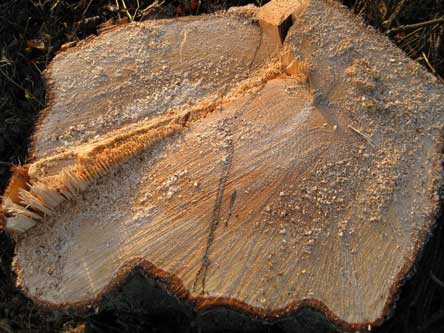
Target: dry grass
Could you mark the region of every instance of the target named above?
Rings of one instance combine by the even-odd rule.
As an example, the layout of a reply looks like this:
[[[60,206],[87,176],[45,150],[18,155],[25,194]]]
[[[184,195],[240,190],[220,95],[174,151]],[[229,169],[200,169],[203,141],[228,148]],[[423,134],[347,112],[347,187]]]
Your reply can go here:
[[[438,76],[444,83],[444,1],[440,0],[343,0],[354,12],[362,16],[372,25],[389,36],[396,44],[406,52],[408,56],[422,64],[429,70]]]

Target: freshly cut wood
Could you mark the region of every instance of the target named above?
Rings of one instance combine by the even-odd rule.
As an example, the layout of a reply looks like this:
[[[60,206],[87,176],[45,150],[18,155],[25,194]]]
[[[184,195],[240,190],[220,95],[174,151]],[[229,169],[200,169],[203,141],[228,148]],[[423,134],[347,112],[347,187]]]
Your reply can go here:
[[[441,175],[444,90],[434,77],[404,55],[384,37],[370,30],[334,1],[274,1],[261,8],[248,6],[213,15],[192,18],[144,22],[118,27],[57,55],[46,72],[49,100],[37,127],[32,146],[32,163],[17,168],[3,199],[7,229],[17,236],[15,266],[19,286],[36,302],[58,307],[83,307],[96,302],[137,267],[142,267],[149,276],[164,281],[171,293],[194,304],[196,311],[221,306],[272,319],[310,305],[320,310],[334,323],[355,329],[379,323],[390,313],[399,286],[410,271],[432,229],[437,213]]]

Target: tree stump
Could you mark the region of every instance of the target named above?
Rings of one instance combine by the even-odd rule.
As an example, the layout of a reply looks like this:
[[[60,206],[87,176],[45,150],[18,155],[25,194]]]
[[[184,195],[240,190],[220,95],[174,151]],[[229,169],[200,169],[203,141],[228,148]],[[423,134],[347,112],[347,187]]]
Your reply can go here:
[[[115,27],[57,55],[45,73],[49,100],[38,122],[32,142],[30,163],[16,168],[3,199],[5,227],[18,238],[14,265],[20,288],[37,303],[59,308],[81,309],[97,302],[137,268],[142,268],[146,275],[161,281],[168,291],[199,311],[215,307],[239,310],[243,314],[272,320],[311,307],[321,311],[333,324],[356,330],[380,323],[391,311],[398,288],[411,270],[434,224],[438,209],[441,178],[444,90],[434,77],[406,56],[385,37],[371,30],[333,0],[275,0],[261,8],[246,6],[211,15],[181,19],[150,21]]]

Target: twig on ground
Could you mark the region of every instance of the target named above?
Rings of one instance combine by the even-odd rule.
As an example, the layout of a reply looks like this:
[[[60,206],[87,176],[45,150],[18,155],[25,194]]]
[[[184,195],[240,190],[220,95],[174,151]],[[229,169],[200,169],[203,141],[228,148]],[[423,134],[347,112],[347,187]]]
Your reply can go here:
[[[388,19],[383,22],[383,24],[386,29],[390,28],[393,23],[394,20],[396,19],[403,8],[406,2],[406,0],[401,0],[397,7],[395,9],[392,14]]]
[[[399,26],[391,29],[386,32],[389,34],[402,31],[403,31],[420,28],[423,27],[431,25],[436,24],[444,23],[444,16],[440,18],[434,19],[422,22],[406,25]]]

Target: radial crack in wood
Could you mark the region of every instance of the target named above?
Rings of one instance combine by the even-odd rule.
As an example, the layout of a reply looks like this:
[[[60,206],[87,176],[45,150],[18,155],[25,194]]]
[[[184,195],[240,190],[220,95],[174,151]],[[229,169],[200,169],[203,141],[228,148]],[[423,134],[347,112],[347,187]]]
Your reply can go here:
[[[273,1],[260,9],[250,6],[233,9],[226,13],[193,18],[143,22],[116,28],[57,55],[46,73],[49,100],[37,127],[32,146],[33,163],[16,168],[2,202],[7,228],[17,235],[17,253],[14,264],[20,286],[34,301],[58,307],[82,307],[96,302],[138,266],[150,275],[165,282],[169,290],[182,299],[187,299],[199,310],[221,306],[272,319],[307,306],[318,308],[333,322],[354,329],[381,322],[390,311],[400,284],[411,269],[433,227],[437,213],[441,183],[442,139],[444,94],[442,85],[382,36],[371,31],[334,1]]]

